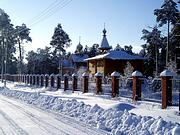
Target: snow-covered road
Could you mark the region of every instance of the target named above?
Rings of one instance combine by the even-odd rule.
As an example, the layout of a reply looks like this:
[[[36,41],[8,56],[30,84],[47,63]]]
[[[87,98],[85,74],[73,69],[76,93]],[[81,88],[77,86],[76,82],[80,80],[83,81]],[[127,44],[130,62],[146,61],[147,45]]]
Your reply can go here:
[[[91,127],[87,126],[84,124],[66,116],[62,115],[57,115],[50,112],[44,111],[42,110],[13,99],[8,98],[1,95],[0,96],[0,135],[25,135],[29,134],[38,135],[89,135],[100,135],[107,134],[104,132]]]

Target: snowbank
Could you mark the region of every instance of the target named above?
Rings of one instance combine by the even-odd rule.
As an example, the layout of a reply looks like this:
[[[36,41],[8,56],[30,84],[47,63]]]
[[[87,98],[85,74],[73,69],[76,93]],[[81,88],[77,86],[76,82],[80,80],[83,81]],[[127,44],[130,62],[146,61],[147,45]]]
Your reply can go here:
[[[149,135],[154,134],[158,135],[167,134],[171,134],[178,135],[180,130],[180,124],[176,123],[168,122],[164,121],[160,116],[156,119],[148,116],[138,116],[134,114],[128,112],[127,110],[123,111],[116,109],[120,106],[114,106],[116,107],[112,108],[106,110],[97,105],[92,106],[88,105],[87,105],[83,102],[79,102],[75,99],[69,100],[62,100],[61,98],[47,95],[42,95],[38,92],[30,92],[18,91],[0,88],[0,94],[18,99],[30,104],[34,105],[45,110],[53,110],[62,114],[64,114],[74,118],[85,123],[103,130],[110,132],[115,135],[128,135],[132,134],[136,135],[138,134]],[[133,106],[128,106],[124,105],[125,107],[130,108]]]

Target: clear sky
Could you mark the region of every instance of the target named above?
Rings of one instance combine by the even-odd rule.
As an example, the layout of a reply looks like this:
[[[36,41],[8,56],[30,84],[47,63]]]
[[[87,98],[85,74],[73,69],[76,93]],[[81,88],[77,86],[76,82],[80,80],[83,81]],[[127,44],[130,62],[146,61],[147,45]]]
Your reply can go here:
[[[142,29],[147,28],[148,30],[148,26],[155,26],[156,22],[153,13],[154,9],[160,8],[164,0],[71,0],[8,0],[0,0],[0,7],[9,15],[11,20],[14,25],[20,25],[24,22],[31,30],[30,36],[32,37],[32,43],[24,44],[26,51],[32,50],[36,50],[36,48],[43,48],[49,44],[55,28],[59,22],[61,23],[63,28],[69,35],[72,41],[72,45],[69,50],[73,52],[79,42],[79,36],[81,36],[81,43],[84,47],[86,45],[91,46],[95,43],[100,43],[102,38],[102,31],[104,27],[104,23],[106,24],[107,36],[110,45],[114,47],[119,43],[122,47],[125,45],[133,45],[133,52],[139,52],[144,41],[140,39],[142,35]],[[38,15],[44,10],[48,8],[53,3],[56,5],[50,10],[53,14],[52,16],[44,14]],[[64,3],[68,3],[70,1],[67,5]]]

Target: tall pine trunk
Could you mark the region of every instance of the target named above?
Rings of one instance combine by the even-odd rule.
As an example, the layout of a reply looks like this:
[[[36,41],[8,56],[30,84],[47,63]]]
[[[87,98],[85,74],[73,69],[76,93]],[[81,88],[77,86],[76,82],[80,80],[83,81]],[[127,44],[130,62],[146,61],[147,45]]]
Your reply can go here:
[[[4,43],[3,41],[2,48],[2,53],[1,66],[1,80],[3,84],[4,72]]]
[[[168,66],[169,54],[169,33],[170,21],[169,20],[167,21],[168,29],[167,41],[166,54],[166,68]]]
[[[20,64],[20,70],[19,71],[21,75],[22,73],[22,54],[21,45],[19,37],[18,39],[19,51]]]

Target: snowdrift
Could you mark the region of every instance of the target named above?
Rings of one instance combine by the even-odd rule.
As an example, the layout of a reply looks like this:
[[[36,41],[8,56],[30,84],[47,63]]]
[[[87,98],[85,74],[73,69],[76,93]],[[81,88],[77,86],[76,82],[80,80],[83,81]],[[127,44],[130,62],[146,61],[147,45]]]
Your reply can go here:
[[[175,135],[179,135],[180,133],[180,124],[176,123],[168,122],[164,121],[163,118],[159,117],[157,119],[147,116],[138,116],[134,114],[128,112],[127,110],[123,111],[119,110],[119,106],[115,106],[114,108],[106,109],[106,110],[97,105],[97,104],[93,106],[87,105],[83,102],[79,102],[75,99],[69,100],[62,100],[61,98],[47,95],[42,95],[41,93],[37,92],[27,92],[21,91],[11,90],[7,88],[2,88],[1,86],[0,90],[0,94],[10,97],[18,99],[32,105],[34,105],[44,110],[52,110],[59,113],[72,117],[79,121],[81,121],[89,125],[89,126],[93,126],[98,128],[109,132],[114,135],[128,135],[132,134],[137,135],[150,135],[154,134],[159,135],[163,135],[161,134],[168,135],[172,134]],[[127,108],[127,109],[132,107],[133,106],[128,106],[124,103],[122,106]]]

